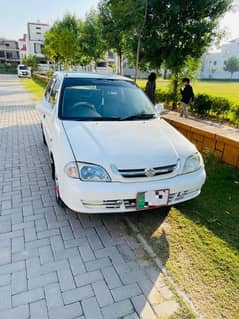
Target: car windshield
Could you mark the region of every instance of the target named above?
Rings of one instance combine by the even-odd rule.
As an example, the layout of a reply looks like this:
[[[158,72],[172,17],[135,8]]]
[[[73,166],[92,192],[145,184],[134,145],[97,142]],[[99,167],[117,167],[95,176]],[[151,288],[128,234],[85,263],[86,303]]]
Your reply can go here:
[[[121,80],[83,78],[85,79],[66,78],[63,83],[62,91],[60,100],[59,117],[65,120],[94,121],[108,121],[149,119],[157,116],[152,104],[143,92],[133,82]]]
[[[27,67],[25,66],[20,66],[19,69],[22,70],[27,70]]]

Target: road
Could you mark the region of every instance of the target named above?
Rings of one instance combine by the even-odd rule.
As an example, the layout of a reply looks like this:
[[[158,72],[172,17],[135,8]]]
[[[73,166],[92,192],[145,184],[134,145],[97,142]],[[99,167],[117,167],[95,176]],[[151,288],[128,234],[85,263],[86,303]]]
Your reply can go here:
[[[109,319],[113,318],[136,319],[166,318],[179,308],[176,298],[166,284],[163,275],[145,258],[143,249],[126,226],[122,215],[91,215],[78,214],[68,209],[63,209],[56,205],[47,151],[42,141],[39,116],[32,103],[31,95],[24,91],[19,79],[14,76],[0,75],[0,269],[0,317],[6,319],[48,319]]]

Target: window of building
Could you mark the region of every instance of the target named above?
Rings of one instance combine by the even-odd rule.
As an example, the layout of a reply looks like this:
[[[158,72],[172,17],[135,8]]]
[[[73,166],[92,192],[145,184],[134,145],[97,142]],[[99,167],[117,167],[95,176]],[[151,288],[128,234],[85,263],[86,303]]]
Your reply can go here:
[[[0,51],[0,58],[5,58],[5,54],[4,51]]]
[[[41,30],[41,27],[37,26],[36,28],[37,30]]]
[[[214,61],[213,65],[217,65],[217,61]]]
[[[36,34],[41,35],[41,32],[36,32]]]
[[[38,43],[34,43],[34,53],[37,54],[41,53],[41,45]]]
[[[12,52],[7,52],[6,56],[8,60],[9,59],[12,59],[13,57],[13,56]]]

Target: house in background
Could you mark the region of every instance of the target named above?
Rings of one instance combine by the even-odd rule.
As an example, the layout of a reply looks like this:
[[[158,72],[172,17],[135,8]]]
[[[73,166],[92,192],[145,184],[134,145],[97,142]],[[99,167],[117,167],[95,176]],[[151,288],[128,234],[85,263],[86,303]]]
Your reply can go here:
[[[38,22],[29,22],[27,26],[27,56],[32,55],[38,58],[40,63],[43,62],[44,64],[45,60],[45,57],[42,51],[44,46],[45,41],[44,37],[45,33],[49,30],[49,25],[47,24],[42,23]]]
[[[9,40],[1,38],[0,39],[0,63],[6,63],[17,64],[20,62],[19,55],[19,51],[18,42],[14,40]]]
[[[239,58],[239,38],[235,39],[230,41],[224,44],[219,48],[218,49],[211,52],[206,53],[203,57],[202,70],[201,68],[200,77],[202,79],[231,79],[231,73],[224,70],[225,63],[230,57],[235,56]],[[239,72],[235,72],[233,75],[233,79],[239,79]]]

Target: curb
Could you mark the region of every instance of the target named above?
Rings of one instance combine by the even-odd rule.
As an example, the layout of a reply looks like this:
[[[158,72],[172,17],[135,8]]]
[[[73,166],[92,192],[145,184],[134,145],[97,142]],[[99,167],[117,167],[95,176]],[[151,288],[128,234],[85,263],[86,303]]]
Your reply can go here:
[[[140,243],[142,244],[145,250],[149,255],[160,270],[169,281],[174,288],[176,292],[182,299],[188,307],[189,307],[193,310],[196,315],[198,319],[205,319],[198,311],[191,300],[190,299],[182,289],[178,287],[171,275],[167,272],[166,268],[163,265],[160,259],[153,250],[153,249],[142,235],[136,225],[130,221],[128,217],[124,217],[125,220],[128,225],[135,234]]]

